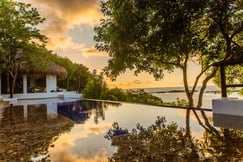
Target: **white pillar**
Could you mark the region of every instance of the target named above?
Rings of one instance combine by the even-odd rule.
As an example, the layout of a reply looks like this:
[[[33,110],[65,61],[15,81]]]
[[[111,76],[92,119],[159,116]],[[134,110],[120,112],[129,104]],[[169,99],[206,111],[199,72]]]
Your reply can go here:
[[[27,74],[23,75],[23,93],[26,94],[27,94],[27,87],[28,89],[27,84],[27,75],[25,75]]]
[[[52,91],[56,91],[57,87],[57,79],[56,75],[52,75],[48,74],[50,75],[46,75],[46,88],[48,93]]]

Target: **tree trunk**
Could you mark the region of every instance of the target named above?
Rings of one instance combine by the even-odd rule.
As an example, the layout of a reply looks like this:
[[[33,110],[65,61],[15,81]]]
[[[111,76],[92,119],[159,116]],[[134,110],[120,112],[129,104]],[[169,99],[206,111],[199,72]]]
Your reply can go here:
[[[18,66],[13,66],[13,69],[10,69],[9,74],[10,78],[9,76],[10,82],[9,86],[10,92],[10,98],[13,98],[13,96],[15,88],[16,81],[18,73]]]
[[[10,89],[10,98],[13,98],[14,90],[15,90],[15,86],[16,82],[17,74],[12,75],[14,76],[10,75],[10,85],[9,83]]]

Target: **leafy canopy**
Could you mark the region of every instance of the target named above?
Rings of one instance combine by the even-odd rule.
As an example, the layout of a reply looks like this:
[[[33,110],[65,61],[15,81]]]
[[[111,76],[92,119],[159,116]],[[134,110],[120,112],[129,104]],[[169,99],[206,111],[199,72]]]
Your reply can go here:
[[[194,37],[198,34],[194,22],[202,16],[205,3],[201,0],[195,1],[159,1],[127,0],[123,1],[117,0],[111,0],[102,3],[101,10],[105,16],[105,19],[101,20],[101,25],[95,28],[96,34],[94,38],[97,42],[96,47],[100,50],[108,52],[112,58],[109,62],[109,66],[105,69],[108,75],[114,78],[126,69],[136,69],[136,74],[142,71],[146,71],[154,75],[155,78],[162,78],[164,70],[172,72],[174,68],[182,67],[182,62],[188,57],[188,53],[194,53],[189,57],[194,57],[202,41],[200,37]]]
[[[104,16],[99,26],[95,28],[96,34],[94,38],[98,50],[107,52],[111,58],[107,66],[104,70],[106,74],[113,79],[125,72],[126,69],[134,70],[136,74],[144,71],[153,75],[155,79],[162,79],[165,71],[170,72],[177,68],[181,70],[183,74],[183,82],[190,106],[193,106],[193,95],[200,79],[203,79],[198,101],[201,102],[203,92],[208,82],[216,75],[217,69],[211,65],[219,61],[236,57],[242,53],[242,42],[243,20],[242,3],[238,0],[224,1],[226,0],[177,0],[173,1],[169,0],[110,0],[101,2],[101,10]],[[188,82],[190,75],[188,71],[188,63],[193,61],[201,66],[201,70],[196,77],[191,89]],[[199,108],[202,103],[198,103]]]

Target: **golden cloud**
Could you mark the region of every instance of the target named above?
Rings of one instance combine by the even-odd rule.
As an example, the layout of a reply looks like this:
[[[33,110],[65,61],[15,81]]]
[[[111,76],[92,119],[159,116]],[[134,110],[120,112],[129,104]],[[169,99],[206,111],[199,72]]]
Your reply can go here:
[[[93,139],[88,139],[88,137],[92,134],[96,134],[94,135],[100,134],[104,134],[111,126],[113,122],[109,122],[97,125],[92,122],[88,121],[85,125],[77,125],[72,128],[72,133],[65,133],[63,134],[53,143],[54,147],[50,147],[49,150],[50,157],[52,161],[65,162],[65,161],[80,162],[84,162],[103,161],[107,161],[108,152],[107,151],[103,146],[90,149],[91,148],[81,149],[79,150],[78,148],[88,146],[90,145],[90,142],[95,142],[91,140]],[[89,142],[85,144],[84,142],[82,146],[81,145],[77,146],[77,149],[73,149],[77,143],[77,141],[82,140],[80,139],[85,139],[89,141]]]
[[[93,26],[96,24],[98,24],[101,17],[101,14],[99,10],[99,1],[97,0],[62,0],[64,1],[56,0],[45,1],[41,0],[26,0],[27,3],[31,3],[33,7],[34,7],[38,8],[40,13],[41,13],[42,17],[46,18],[46,20],[42,26],[40,27],[42,32],[48,37],[50,38],[48,45],[52,47],[56,44],[57,44],[62,41],[61,40],[57,41],[58,39],[62,37],[66,34],[68,30],[72,29],[75,25],[81,25],[83,24]]]
[[[106,150],[102,148],[96,151],[92,157],[83,156],[88,153],[82,150],[81,151],[81,156],[76,156],[78,155],[74,154],[70,151],[64,149],[57,152],[56,152],[50,156],[52,161],[63,162],[68,162],[66,161],[75,162],[89,162],[108,161],[107,154]]]
[[[98,51],[95,47],[90,47],[92,48],[87,48],[83,49],[83,54],[89,56],[91,55],[96,56],[103,56],[108,57],[108,54],[107,54],[103,52]]]
[[[153,83],[149,81],[145,81],[143,82],[138,80],[124,81],[126,82],[122,81],[111,82],[107,77],[106,81],[107,81],[110,88],[114,88],[116,87],[124,89],[137,88],[142,88],[149,87],[147,86]]]

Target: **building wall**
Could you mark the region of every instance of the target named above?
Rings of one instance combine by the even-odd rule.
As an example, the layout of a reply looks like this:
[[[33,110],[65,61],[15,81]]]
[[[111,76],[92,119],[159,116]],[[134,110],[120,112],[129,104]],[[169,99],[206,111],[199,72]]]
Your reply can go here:
[[[46,86],[47,92],[55,92],[57,89],[57,79],[56,75],[48,75],[50,74],[46,75]]]
[[[48,93],[53,92],[57,90],[57,79],[56,75],[46,75],[46,92]],[[27,75],[23,75],[23,94],[27,94],[28,93],[27,80]],[[1,76],[0,78],[0,95],[1,93]],[[33,94],[32,92],[31,94]]]
[[[64,90],[63,92],[56,92],[57,88],[57,79],[56,75],[46,75],[46,94],[45,92],[37,93],[28,93],[27,88],[27,75],[24,75],[23,78],[23,93],[15,94],[14,93],[13,98],[22,99],[32,99],[49,98],[69,98],[79,98],[79,99],[83,96],[80,94],[78,94],[74,91],[68,92]],[[0,79],[0,96],[1,96],[6,99],[9,98],[9,94],[1,94],[1,77]],[[53,90],[55,92],[50,92]]]

